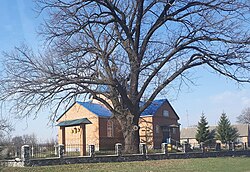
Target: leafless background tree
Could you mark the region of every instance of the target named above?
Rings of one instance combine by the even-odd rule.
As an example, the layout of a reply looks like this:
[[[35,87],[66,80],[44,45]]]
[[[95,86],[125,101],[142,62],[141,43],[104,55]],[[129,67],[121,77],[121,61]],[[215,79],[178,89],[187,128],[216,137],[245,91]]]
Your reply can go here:
[[[243,109],[241,113],[242,114],[237,117],[237,122],[243,124],[250,124],[250,108],[249,107],[244,109]]]
[[[5,72],[1,78],[1,99],[14,102],[12,111],[17,112],[21,116],[29,115],[51,105],[56,112],[62,104],[73,101],[79,96],[89,95],[105,104],[113,113],[115,118],[120,122],[125,140],[125,151],[138,151],[139,135],[138,130],[133,130],[133,126],[138,124],[140,113],[144,111],[157,96],[165,90],[175,81],[185,82],[189,80],[188,70],[192,68],[203,65],[238,82],[249,82],[249,53],[250,35],[249,30],[250,0],[177,0],[73,0],[69,1],[63,0],[39,0],[40,12],[48,14],[47,19],[41,27],[40,33],[46,41],[46,48],[37,53],[26,46],[17,47],[14,51],[5,53]],[[110,99],[113,105],[112,107],[102,96]],[[145,101],[144,105],[139,105],[141,100]]]
[[[0,118],[0,137],[2,137],[0,138],[4,137],[5,134],[10,132],[14,129],[13,128],[9,120],[2,118]],[[1,143],[1,138],[0,140]]]
[[[25,145],[25,144],[29,145],[33,145],[38,144],[38,140],[36,135],[34,133],[29,135],[27,134],[25,134],[21,136],[16,136],[11,139],[11,143],[15,146],[21,148],[21,146]]]

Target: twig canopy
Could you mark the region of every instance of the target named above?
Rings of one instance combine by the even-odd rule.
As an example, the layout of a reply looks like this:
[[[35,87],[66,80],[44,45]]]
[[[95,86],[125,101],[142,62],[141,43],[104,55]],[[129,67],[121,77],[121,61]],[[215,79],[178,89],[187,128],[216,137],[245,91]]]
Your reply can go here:
[[[63,102],[69,102],[79,95],[90,95],[101,102],[112,111],[114,115],[121,123],[125,121],[124,131],[137,124],[140,115],[160,93],[168,89],[170,84],[177,80],[183,83],[190,80],[188,73],[190,69],[199,66],[206,66],[221,74],[233,79],[238,82],[249,82],[250,63],[249,59],[250,41],[249,21],[250,13],[249,0],[202,0],[198,1],[188,0],[121,0],[73,0],[69,1],[63,0],[37,0],[40,11],[48,14],[48,18],[41,27],[40,33],[46,41],[46,48],[38,54],[26,46],[17,47],[14,51],[5,53],[5,68],[1,83],[1,100],[14,100],[14,106],[19,114],[26,115],[34,112],[56,101],[56,111]],[[143,99],[147,102],[140,108],[139,102]],[[105,86],[107,91],[98,88]]]

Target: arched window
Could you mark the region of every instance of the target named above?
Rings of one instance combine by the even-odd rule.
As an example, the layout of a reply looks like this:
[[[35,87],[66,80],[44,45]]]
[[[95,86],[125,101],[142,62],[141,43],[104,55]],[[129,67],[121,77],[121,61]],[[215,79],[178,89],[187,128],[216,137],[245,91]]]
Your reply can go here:
[[[107,120],[107,137],[113,137],[113,133],[114,135],[113,130],[113,122],[109,120],[108,122]]]

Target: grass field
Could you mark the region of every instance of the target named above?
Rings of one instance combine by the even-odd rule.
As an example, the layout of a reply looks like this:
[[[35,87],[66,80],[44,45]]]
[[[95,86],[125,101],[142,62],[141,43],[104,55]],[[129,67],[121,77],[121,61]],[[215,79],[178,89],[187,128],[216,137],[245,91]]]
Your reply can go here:
[[[0,169],[0,171],[5,172],[81,172],[125,172],[250,172],[250,158],[241,157],[233,158],[208,158],[200,159],[164,160],[152,161],[134,162],[112,163],[103,163],[85,164],[65,165],[57,166],[35,167],[13,168],[6,168]]]

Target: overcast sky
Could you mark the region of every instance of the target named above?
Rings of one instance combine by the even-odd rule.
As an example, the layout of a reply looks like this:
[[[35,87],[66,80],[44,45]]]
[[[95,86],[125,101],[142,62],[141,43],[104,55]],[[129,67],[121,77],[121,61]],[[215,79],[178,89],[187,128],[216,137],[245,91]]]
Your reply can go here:
[[[175,93],[168,95],[168,99],[169,99],[180,118],[181,127],[185,127],[197,124],[202,112],[206,115],[209,125],[216,125],[222,112],[225,112],[229,117],[232,123],[235,123],[237,117],[241,112],[243,108],[250,106],[250,85],[239,85],[235,82],[213,73],[205,68],[198,68],[192,71],[195,85],[189,85],[190,87],[184,87],[178,95],[177,97]],[[37,18],[37,14],[31,9],[35,6],[32,0],[0,0],[0,52],[5,51],[10,51],[15,46],[25,43],[35,48],[39,46],[42,43],[37,35],[36,30],[38,29],[39,23],[43,20],[41,16]],[[12,120],[16,130],[13,133],[13,135],[19,135],[35,133],[42,141],[57,136],[56,127],[52,128],[48,126],[49,121],[48,118],[48,114],[43,112],[36,119],[30,118],[22,120]],[[0,59],[4,59],[1,52]]]

